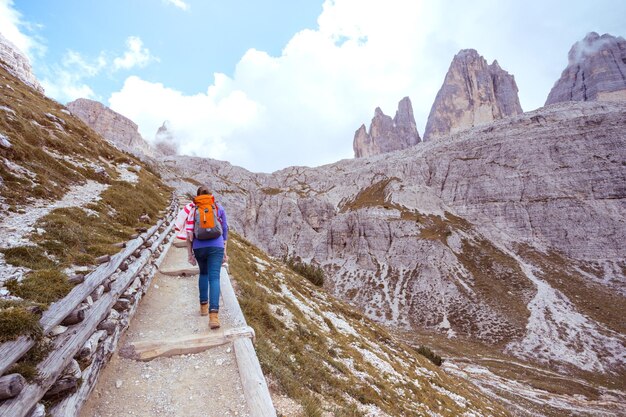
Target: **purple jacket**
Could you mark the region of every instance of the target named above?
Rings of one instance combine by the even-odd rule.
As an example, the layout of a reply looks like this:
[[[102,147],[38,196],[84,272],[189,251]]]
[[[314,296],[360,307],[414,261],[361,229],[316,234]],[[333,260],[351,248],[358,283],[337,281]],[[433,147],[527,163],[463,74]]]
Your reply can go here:
[[[195,249],[207,247],[224,247],[224,243],[228,238],[228,225],[226,215],[224,210],[222,206],[217,203],[215,203],[217,207],[217,215],[222,227],[222,235],[214,239],[202,240],[194,239],[192,244],[192,248]],[[196,212],[195,206],[189,216],[187,220],[187,231],[193,232],[194,217]]]

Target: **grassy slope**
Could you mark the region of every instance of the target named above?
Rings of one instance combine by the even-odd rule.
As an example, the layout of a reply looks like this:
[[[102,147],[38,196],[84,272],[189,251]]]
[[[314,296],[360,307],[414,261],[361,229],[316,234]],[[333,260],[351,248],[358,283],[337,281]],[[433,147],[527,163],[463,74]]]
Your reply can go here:
[[[445,416],[472,415],[507,415],[502,408],[462,382],[441,371],[413,348],[401,342],[357,311],[330,296],[238,236],[233,233],[230,245],[230,270],[238,288],[238,298],[250,325],[255,329],[257,337],[256,349],[262,366],[275,392],[288,396],[303,405],[304,413],[309,416],[319,416],[325,411],[339,416],[378,415],[427,415],[432,412]]]
[[[33,304],[43,307],[64,296],[71,289],[63,270],[74,265],[91,266],[95,257],[120,251],[113,243],[127,240],[137,227],[150,225],[138,219],[143,214],[147,214],[153,223],[159,211],[167,207],[170,191],[151,168],[133,156],[119,151],[98,135],[77,118],[70,115],[61,104],[42,95],[24,84],[0,66],[0,133],[12,144],[8,148],[0,147],[0,214],[3,219],[27,208],[34,202],[52,202],[58,200],[73,186],[79,186],[90,180],[109,186],[101,195],[101,199],[88,206],[89,212],[79,207],[54,209],[35,223],[35,227],[43,232],[28,236],[32,244],[2,250],[7,264],[25,267],[32,271],[21,282],[9,281],[7,287],[13,295],[21,296],[25,301],[0,304],[0,334],[3,340],[9,340],[23,334],[37,336],[39,326],[33,325]],[[132,183],[121,180],[118,167],[124,164],[136,172],[139,181]]]

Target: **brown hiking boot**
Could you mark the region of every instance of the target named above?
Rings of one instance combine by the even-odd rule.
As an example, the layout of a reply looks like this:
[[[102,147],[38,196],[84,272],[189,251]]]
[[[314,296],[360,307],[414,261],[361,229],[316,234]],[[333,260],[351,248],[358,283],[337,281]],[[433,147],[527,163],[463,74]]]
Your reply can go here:
[[[209,325],[210,329],[216,329],[220,327],[220,323],[218,317],[218,312],[210,312],[209,315]]]
[[[200,312],[201,316],[207,316],[209,313],[209,308],[208,304],[200,304]]]

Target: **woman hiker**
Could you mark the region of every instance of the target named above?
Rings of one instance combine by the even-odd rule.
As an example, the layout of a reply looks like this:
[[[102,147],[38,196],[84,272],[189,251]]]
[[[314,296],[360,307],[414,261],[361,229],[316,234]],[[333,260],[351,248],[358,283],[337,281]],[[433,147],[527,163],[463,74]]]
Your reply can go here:
[[[195,208],[190,212],[186,222],[188,257],[189,262],[193,265],[199,264],[199,277],[198,281],[200,306],[200,314],[204,316],[209,315],[209,328],[215,329],[220,327],[218,315],[220,292],[220,271],[222,263],[228,260],[226,252],[228,233],[228,225],[224,209],[216,203],[214,197],[206,186],[200,186],[197,191],[197,195],[194,199]]]

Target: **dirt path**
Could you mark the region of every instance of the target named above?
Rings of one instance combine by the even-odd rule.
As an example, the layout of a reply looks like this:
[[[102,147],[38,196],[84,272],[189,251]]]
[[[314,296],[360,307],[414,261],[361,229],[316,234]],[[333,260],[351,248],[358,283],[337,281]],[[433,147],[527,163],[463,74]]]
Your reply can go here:
[[[99,382],[81,412],[81,417],[146,416],[152,415],[171,416],[249,416],[244,397],[232,344],[227,344],[201,353],[156,359],[149,362],[140,362],[123,358],[116,353],[100,376]],[[141,302],[137,313],[119,346],[124,346],[127,342],[166,339],[192,334],[209,333],[208,318],[199,316],[197,275],[189,277],[174,277],[157,273],[149,291]],[[179,264],[184,250],[172,246],[162,266],[166,268]],[[224,329],[232,327],[229,312],[222,306],[220,310],[220,320]]]

